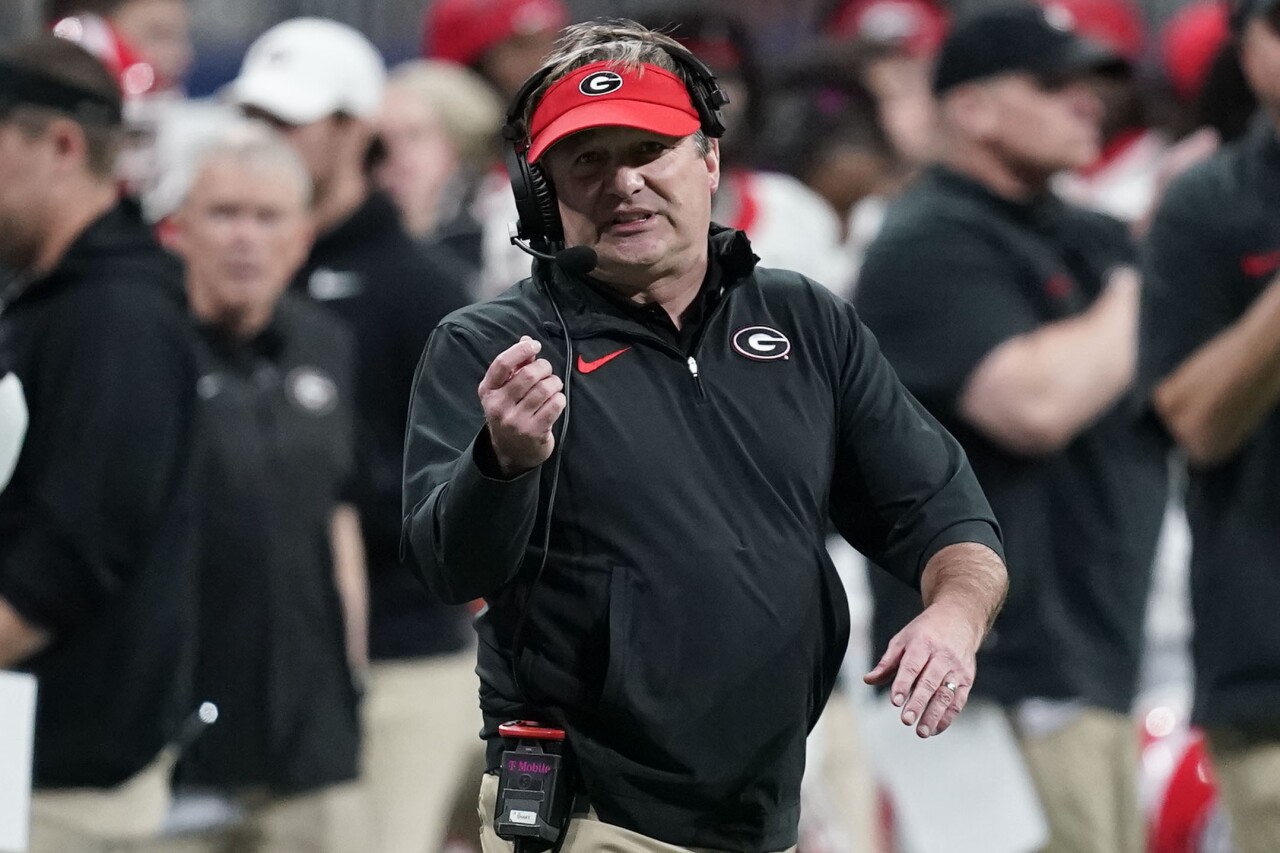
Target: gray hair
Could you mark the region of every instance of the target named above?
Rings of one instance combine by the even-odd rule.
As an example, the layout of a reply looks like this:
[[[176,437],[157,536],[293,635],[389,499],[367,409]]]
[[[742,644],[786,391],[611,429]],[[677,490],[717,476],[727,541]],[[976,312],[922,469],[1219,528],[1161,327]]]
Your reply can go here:
[[[504,117],[502,106],[497,94],[476,72],[455,63],[439,60],[412,60],[393,68],[387,84],[401,87],[425,102],[438,119],[445,134],[457,150],[467,169],[474,173],[483,172],[498,152],[499,133]]]
[[[213,163],[229,162],[239,166],[261,169],[274,174],[282,174],[296,184],[304,207],[309,207],[312,199],[313,183],[309,172],[297,152],[281,134],[262,121],[249,119],[237,118],[223,128],[200,148],[192,160],[189,181],[183,194],[184,203],[200,174]]]
[[[521,116],[524,127],[528,127],[534,110],[551,85],[574,70],[598,61],[609,61],[628,71],[642,71],[642,65],[653,65],[676,74],[690,90],[693,82],[683,67],[673,59],[672,54],[690,56],[688,49],[670,37],[628,19],[603,19],[570,25],[564,29],[540,68],[540,72],[546,72],[543,82],[531,93],[522,107]],[[693,135],[699,156],[710,152],[710,141],[700,128]]]

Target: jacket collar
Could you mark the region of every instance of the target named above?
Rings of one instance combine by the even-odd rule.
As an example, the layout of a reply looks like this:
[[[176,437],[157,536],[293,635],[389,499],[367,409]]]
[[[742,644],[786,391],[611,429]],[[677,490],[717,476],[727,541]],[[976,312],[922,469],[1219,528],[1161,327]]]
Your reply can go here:
[[[652,334],[640,321],[579,276],[569,274],[551,263],[540,261],[534,265],[534,281],[540,287],[550,289],[559,307],[570,335],[577,337],[609,331],[631,336]],[[711,223],[709,231],[708,271],[715,270],[719,273],[719,284],[726,293],[740,284],[752,273],[759,259],[754,253],[744,232]]]

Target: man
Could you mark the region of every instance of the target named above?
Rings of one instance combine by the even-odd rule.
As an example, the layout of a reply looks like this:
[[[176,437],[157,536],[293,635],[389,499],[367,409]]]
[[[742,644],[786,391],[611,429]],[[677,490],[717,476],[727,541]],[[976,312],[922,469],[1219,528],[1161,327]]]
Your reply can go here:
[[[864,266],[856,303],[907,388],[959,437],[1002,525],[1011,571],[1010,598],[981,654],[979,696],[1007,708],[1048,819],[1051,851],[1142,851],[1142,815],[1137,796],[1137,731],[1128,714],[1135,695],[1150,568],[1165,499],[1165,454],[1158,428],[1127,401],[1134,370],[1138,281],[1124,224],[1057,200],[1047,189],[1054,174],[1092,162],[1098,155],[1101,106],[1085,80],[1104,53],[1063,26],[1051,13],[1029,6],[995,8],[959,21],[941,50],[933,84],[940,102],[940,161],[895,205]],[[912,613],[895,589],[878,583],[875,631],[882,640]]]
[[[1193,720],[1205,728],[1224,802],[1231,816],[1236,848],[1244,853],[1276,849],[1280,842],[1280,636],[1273,616],[1280,605],[1279,528],[1275,499],[1280,361],[1273,332],[1280,313],[1280,203],[1270,188],[1280,175],[1280,85],[1280,2],[1261,0],[1238,5],[1234,20],[1241,64],[1250,86],[1264,107],[1247,135],[1175,181],[1157,212],[1148,241],[1146,260],[1147,291],[1142,314],[1142,375],[1161,420],[1186,456],[1191,473],[1186,505],[1192,530],[1191,600],[1195,627],[1192,644],[1196,689]]]
[[[139,94],[143,91],[179,91],[193,61],[193,47],[190,28],[190,11],[185,0],[52,0],[46,7],[46,23],[51,26],[70,16],[100,16],[110,29],[110,34],[118,43],[114,48],[120,52],[110,58],[119,60],[118,73],[124,72],[135,62],[145,63],[147,69],[133,71],[128,84],[135,88],[129,95]],[[92,25],[82,20],[86,29]]]
[[[465,274],[424,253],[403,228],[391,199],[372,190],[366,169],[385,78],[383,61],[369,41],[350,27],[323,19],[299,18],[274,26],[251,45],[231,93],[244,112],[264,118],[283,132],[305,163],[315,190],[311,217],[318,239],[292,286],[333,310],[354,332],[356,350],[355,409],[357,421],[357,468],[348,497],[358,511],[366,549],[370,588],[369,655],[372,659],[366,703],[365,771],[386,853],[418,851],[439,841],[428,837],[451,808],[475,730],[474,705],[476,682],[467,648],[467,610],[444,605],[420,585],[400,558],[400,479],[405,427],[414,371],[430,331],[443,316],[465,303]]]
[[[189,711],[190,517],[189,459],[194,408],[195,372],[178,268],[154,243],[134,207],[119,202],[112,170],[121,127],[120,91],[98,61],[73,44],[46,37],[13,45],[0,58],[0,264],[16,272],[0,295],[0,336],[29,413],[29,426],[11,483],[0,495],[0,668],[23,668],[39,678],[31,849],[37,851],[100,850],[99,844],[155,834],[165,816],[171,756],[164,746]]]
[[[551,49],[558,30],[569,21],[569,12],[563,0],[439,0],[429,5],[425,19],[422,47],[423,56],[457,63],[468,67],[480,74],[506,102],[513,97],[525,79],[538,68],[543,58]]]
[[[1006,586],[996,527],[957,444],[905,395],[849,306],[797,274],[759,269],[743,234],[710,224],[710,200],[719,180],[718,116],[693,106],[691,90],[715,104],[714,81],[690,69],[690,56],[672,39],[629,22],[597,22],[567,28],[521,111],[521,155],[547,178],[559,200],[542,226],[544,249],[557,246],[551,228],[562,228],[571,261],[539,263],[533,275],[496,300],[455,313],[434,332],[419,370],[405,459],[405,534],[428,584],[448,601],[485,596],[489,606],[479,619],[481,702],[491,772],[505,747],[497,726],[517,718],[563,726],[580,771],[578,816],[569,824],[563,850],[711,848],[761,853],[795,846],[805,734],[823,709],[848,639],[848,608],[823,544],[828,512],[852,542],[922,591],[929,608],[894,641],[868,678],[889,683],[905,722],[926,737],[946,729],[964,705],[974,676],[973,656]],[[485,851],[510,850],[494,832],[497,777],[485,776],[481,800]]]
[[[352,625],[365,624],[351,593],[364,587],[357,517],[338,497],[355,464],[351,388],[352,357],[349,333],[327,311],[285,290],[310,247],[310,177],[290,146],[264,125],[241,122],[222,131],[199,158],[187,196],[172,220],[172,244],[186,263],[187,290],[200,333],[198,387],[202,428],[200,534],[200,643],[195,678],[199,696],[217,704],[221,720],[200,739],[178,771],[184,785],[214,790],[246,810],[249,818],[229,836],[210,836],[204,849],[343,851],[370,849],[369,824],[357,787],[359,724],[348,647],[363,648],[363,638],[344,638],[344,608]]]

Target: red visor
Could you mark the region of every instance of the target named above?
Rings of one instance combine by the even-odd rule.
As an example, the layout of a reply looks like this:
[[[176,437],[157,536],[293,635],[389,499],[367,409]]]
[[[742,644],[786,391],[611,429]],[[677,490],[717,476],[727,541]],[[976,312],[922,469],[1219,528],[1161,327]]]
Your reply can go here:
[[[527,154],[528,162],[535,163],[554,144],[575,133],[592,128],[612,126],[635,128],[671,137],[684,137],[697,130],[701,123],[684,82],[676,75],[657,66],[645,64],[635,69],[629,69],[607,60],[584,66],[558,81],[548,89],[533,113],[530,129],[531,144]]]

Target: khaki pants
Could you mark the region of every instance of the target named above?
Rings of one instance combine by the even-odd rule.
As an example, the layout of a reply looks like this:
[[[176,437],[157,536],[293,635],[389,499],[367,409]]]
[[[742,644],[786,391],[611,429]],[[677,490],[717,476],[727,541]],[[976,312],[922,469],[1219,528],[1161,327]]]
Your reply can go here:
[[[1020,746],[1038,792],[1050,832],[1050,841],[1042,853],[1144,853],[1145,833],[1138,791],[1139,740],[1135,723],[1126,715],[1088,708],[1080,710],[1068,723],[1046,734],[1019,732]]]
[[[1267,730],[1251,730],[1217,727],[1207,730],[1207,741],[1220,787],[1221,798],[1230,816],[1234,849],[1240,853],[1275,853],[1280,850],[1280,726],[1272,726]]]
[[[699,848],[684,848],[662,842],[623,828],[601,822],[592,808],[585,817],[576,817],[570,820],[561,849],[562,853],[690,853],[703,853]],[[512,853],[514,845],[499,838],[494,829],[494,814],[498,791],[498,776],[487,773],[482,779],[479,806],[482,853]],[[797,848],[793,847],[784,853],[793,853]]]
[[[434,853],[442,848],[448,823],[460,791],[469,789],[474,797],[476,775],[483,771],[484,745],[479,736],[481,725],[474,649],[451,655],[373,664],[363,710],[363,783],[368,793],[381,844],[377,853]]]
[[[801,837],[807,840],[806,827],[833,849],[847,853],[873,853],[883,847],[880,837],[876,790],[869,757],[865,754],[854,703],[847,692],[838,688],[830,697],[817,725],[809,735],[807,761],[802,789]]]
[[[290,797],[274,797],[264,792],[245,795],[237,799],[248,813],[245,821],[235,826],[196,835],[178,836],[158,840],[128,853],[350,853],[377,850],[365,794],[357,783],[345,783]]]
[[[163,826],[170,802],[170,781],[175,758],[171,750],[163,750],[153,762],[133,777],[111,789],[68,789],[37,791],[32,797],[29,853],[114,853],[134,850],[137,843],[157,836]]]

